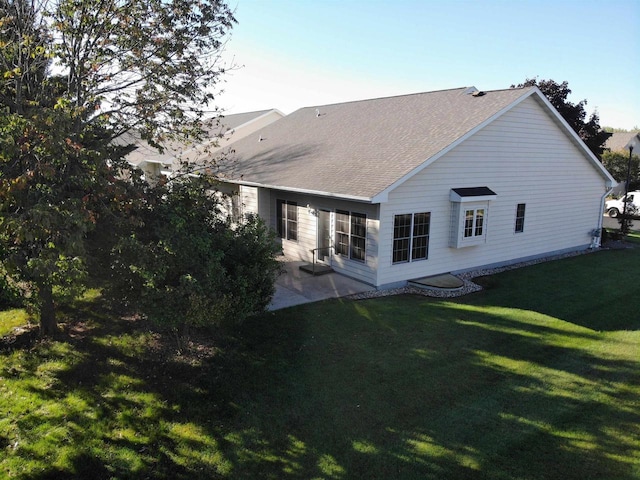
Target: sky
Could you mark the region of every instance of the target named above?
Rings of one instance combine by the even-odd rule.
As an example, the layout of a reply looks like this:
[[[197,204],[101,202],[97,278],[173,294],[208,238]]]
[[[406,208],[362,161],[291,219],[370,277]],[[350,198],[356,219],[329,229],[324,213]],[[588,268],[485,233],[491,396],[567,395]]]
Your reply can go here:
[[[587,99],[587,113],[598,112],[601,126],[630,129],[640,125],[640,0],[341,0],[228,0],[238,22],[226,44],[223,61],[237,66],[225,74],[216,105],[229,114],[275,108],[287,114],[302,107],[470,86],[483,90],[505,89],[531,78],[567,81],[572,92],[569,100],[575,103]]]

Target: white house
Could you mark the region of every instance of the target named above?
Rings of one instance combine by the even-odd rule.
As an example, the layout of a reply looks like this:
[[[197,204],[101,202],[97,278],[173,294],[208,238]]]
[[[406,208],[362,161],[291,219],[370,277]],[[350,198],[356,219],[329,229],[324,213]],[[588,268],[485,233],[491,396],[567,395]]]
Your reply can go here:
[[[616,152],[623,152],[628,154],[630,146],[636,153],[640,148],[640,132],[614,132],[607,140],[604,147],[611,151]]]
[[[536,87],[482,92],[473,87],[303,108],[234,143],[233,162],[222,177],[240,196],[244,213],[258,213],[278,232],[285,255],[297,259],[322,262],[340,273],[381,288],[405,284],[407,280],[448,272],[459,272],[485,266],[495,266],[594,246],[593,233],[601,227],[604,198],[615,181]]]
[[[623,153],[625,155],[629,155],[631,149],[634,154],[636,155],[640,154],[640,132],[614,132],[607,140],[605,144],[605,148],[613,152]],[[626,190],[626,181],[621,181],[614,186],[612,192],[616,196],[621,196],[625,194]]]

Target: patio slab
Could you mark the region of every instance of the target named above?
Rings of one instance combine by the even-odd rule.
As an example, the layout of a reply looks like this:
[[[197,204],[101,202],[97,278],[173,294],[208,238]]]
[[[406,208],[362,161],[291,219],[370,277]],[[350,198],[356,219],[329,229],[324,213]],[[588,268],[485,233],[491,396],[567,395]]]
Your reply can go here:
[[[314,302],[331,298],[336,298],[369,291],[376,289],[372,286],[344,276],[334,272],[318,276],[302,271],[299,267],[308,263],[301,261],[282,261],[283,272],[276,281],[276,291],[268,309],[276,310],[301,304]]]

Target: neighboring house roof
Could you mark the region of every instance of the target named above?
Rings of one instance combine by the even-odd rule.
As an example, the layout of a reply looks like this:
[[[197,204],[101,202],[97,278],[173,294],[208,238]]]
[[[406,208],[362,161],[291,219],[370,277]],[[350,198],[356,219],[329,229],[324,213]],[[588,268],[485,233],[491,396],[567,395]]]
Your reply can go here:
[[[547,108],[558,124],[599,170],[605,178],[611,178],[595,157],[551,105],[537,87],[480,92],[473,87],[455,89],[303,108],[235,143],[234,147],[235,155],[228,170],[222,173],[226,180],[253,185],[375,202],[384,201],[388,192],[524,99],[533,96]]]
[[[640,149],[640,132],[616,132],[611,135],[607,140],[604,147],[608,149],[613,152],[618,151],[628,151],[630,145],[634,147],[634,151]]]
[[[275,110],[276,109],[270,109],[268,110],[263,110],[259,111],[242,113],[225,115],[220,118],[220,124],[221,128],[220,133],[223,134],[240,126],[248,123],[266,114]]]
[[[127,156],[127,160],[134,165],[139,165],[143,162],[160,164],[170,166],[180,160],[189,161],[195,161],[203,155],[217,151],[233,142],[235,138],[239,138],[252,132],[251,123],[258,122],[271,114],[275,120],[281,118],[285,115],[276,109],[258,111],[218,116],[207,121],[204,126],[206,139],[199,143],[191,145],[172,143],[166,144],[162,153],[141,139],[129,134],[121,142],[127,142],[136,145],[136,149]]]

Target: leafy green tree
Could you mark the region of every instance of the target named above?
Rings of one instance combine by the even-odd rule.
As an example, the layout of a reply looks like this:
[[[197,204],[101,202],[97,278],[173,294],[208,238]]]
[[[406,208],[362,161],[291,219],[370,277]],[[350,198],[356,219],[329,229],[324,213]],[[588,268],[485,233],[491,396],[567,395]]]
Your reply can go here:
[[[100,130],[86,129],[83,134],[83,144],[76,143],[65,134],[75,121],[68,111],[40,108],[25,117],[16,114],[4,115],[0,120],[0,239],[3,255],[2,261],[9,273],[28,287],[28,299],[40,314],[40,326],[43,334],[50,334],[56,331],[55,301],[81,293],[86,279],[86,234],[94,228],[102,212],[117,196],[117,186],[124,183],[103,157],[114,149],[103,143],[104,138]]]
[[[605,151],[602,156],[602,163],[616,180],[619,182],[626,182],[629,163],[629,153]],[[640,187],[640,156],[633,153],[631,160],[630,181],[629,190],[634,190]]]
[[[133,216],[135,203],[144,203],[123,157],[131,149],[126,141],[112,141],[134,131],[157,147],[168,139],[187,140],[202,136],[202,118],[215,93],[213,89],[224,70],[219,58],[225,36],[235,21],[227,5],[219,0],[103,0],[55,0],[44,2],[25,0],[0,0],[0,141],[0,249],[3,264],[10,274],[28,286],[28,296],[39,311],[42,334],[56,332],[55,302],[58,297],[78,294],[86,281],[90,253],[96,249],[87,243],[93,231],[105,231],[105,227],[133,225],[140,221]]]
[[[156,323],[182,335],[192,327],[239,323],[249,316],[264,310],[273,294],[275,276],[279,268],[275,255],[277,249],[273,233],[257,215],[235,225],[221,211],[219,197],[213,193],[215,186],[209,178],[184,176],[168,184],[157,186],[145,196],[146,205],[139,217],[141,221],[130,236],[120,238],[113,246],[112,251],[110,294],[136,307]]]
[[[583,100],[575,104],[569,101],[568,97],[571,91],[566,80],[559,84],[553,80],[541,80],[535,79],[526,79],[523,83],[516,85],[511,85],[511,88],[519,88],[533,86],[537,86],[550,102],[596,156],[600,158],[604,150],[604,144],[611,134],[602,129],[599,123],[599,117],[597,113],[592,113],[587,120],[585,108],[587,101]]]
[[[634,126],[633,128],[629,130],[624,128],[610,127],[606,126],[605,125],[604,130],[610,133],[640,133],[640,129],[638,126]]]

